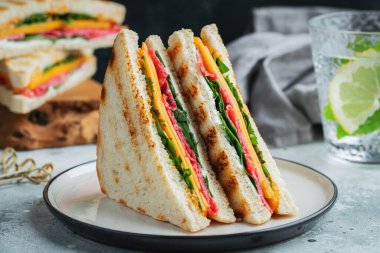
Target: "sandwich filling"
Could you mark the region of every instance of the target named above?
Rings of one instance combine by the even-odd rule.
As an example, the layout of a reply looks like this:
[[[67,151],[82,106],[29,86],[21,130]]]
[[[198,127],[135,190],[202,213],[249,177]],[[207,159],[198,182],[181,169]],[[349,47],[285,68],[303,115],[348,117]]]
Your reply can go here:
[[[208,178],[202,174],[202,166],[199,160],[199,156],[196,142],[193,134],[190,129],[189,120],[178,97],[172,82],[171,78],[166,71],[163,62],[158,53],[150,49],[143,43],[140,53],[141,57],[141,66],[146,78],[148,93],[151,99],[151,111],[156,124],[157,129],[163,143],[175,167],[188,188],[189,196],[195,205],[204,216],[209,215],[217,215],[218,209],[208,185]]]
[[[200,38],[195,37],[194,42],[197,52],[197,62],[201,72],[213,93],[217,109],[220,115],[221,121],[226,132],[226,137],[230,143],[234,146],[241,163],[244,165],[246,174],[250,179],[258,193],[264,206],[273,213],[277,208],[279,204],[279,189],[277,184],[273,181],[267,168],[261,152],[258,146],[257,138],[251,123],[249,113],[242,102],[237,90],[230,80],[228,73],[230,71],[223,62],[219,53],[215,50],[211,51],[207,46],[205,46]]]
[[[26,88],[20,89],[12,88],[10,84],[9,79],[5,76],[0,76],[0,84],[7,84],[8,87],[12,89],[14,95],[21,95],[26,97],[35,98],[43,96],[47,93],[50,88],[54,89],[59,88],[62,83],[75,71],[88,61],[92,59],[92,56],[82,56],[70,55],[65,58],[51,65],[46,67],[42,70],[36,70],[33,75],[29,84]]]
[[[78,37],[83,38],[88,40],[116,34],[120,31],[121,27],[111,20],[107,20],[101,17],[94,17],[90,15],[78,13],[52,14],[54,13],[36,13],[38,14],[33,14],[20,21],[12,23],[5,27],[0,32],[0,40],[19,41],[26,41],[36,39],[54,39]]]

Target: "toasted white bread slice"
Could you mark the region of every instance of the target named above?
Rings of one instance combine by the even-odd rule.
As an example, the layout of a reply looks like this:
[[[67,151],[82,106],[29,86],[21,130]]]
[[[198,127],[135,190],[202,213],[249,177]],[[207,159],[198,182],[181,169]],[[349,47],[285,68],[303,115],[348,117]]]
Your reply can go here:
[[[37,0],[2,0],[0,3],[0,27],[10,22],[17,22],[33,14],[48,13],[78,13],[85,14],[97,17],[100,17],[111,20],[116,23],[121,24],[125,18],[126,9],[123,5],[111,1],[89,0],[43,0],[45,1]]]
[[[4,85],[0,87],[0,103],[8,108],[12,112],[20,114],[24,114],[28,113],[44,104],[47,101],[53,97],[79,84],[88,79],[95,74],[97,66],[96,65],[96,59],[93,55],[90,59],[85,62],[77,69],[72,72],[67,78],[58,88],[50,89],[47,92],[47,93],[40,97],[29,97],[22,95],[17,94],[17,95],[14,94],[12,89]]]
[[[246,114],[250,116],[249,119],[256,135],[258,141],[258,145],[261,151],[268,170],[273,180],[279,185],[280,193],[280,201],[279,205],[276,210],[274,210],[275,213],[283,215],[295,215],[298,210],[286,185],[280,174],[280,172],[271,154],[258,129],[252,117],[246,104],[243,103],[244,108],[243,109]],[[221,56],[223,62],[229,69],[228,75],[234,86],[238,91],[238,95],[241,101],[244,101],[235,76],[228,52],[219,34],[217,26],[215,24],[211,24],[206,26],[202,28],[201,33],[201,38],[204,43],[211,51],[216,50]]]
[[[150,110],[150,100],[145,79],[138,65],[138,35],[133,31],[126,29],[119,33],[114,43],[112,54],[107,69],[101,96],[99,127],[97,150],[97,172],[102,192],[111,198],[139,212],[159,220],[169,222],[189,232],[195,232],[207,227],[210,222],[198,209],[190,199],[186,184],[180,179],[179,174],[171,161],[158,133],[156,125]]]
[[[146,43],[148,47],[159,54],[163,62],[166,72],[169,75],[176,92],[177,92],[177,98],[187,113],[190,123],[190,129],[194,136],[195,141],[196,141],[199,153],[199,158],[203,174],[208,178],[209,186],[211,192],[216,203],[218,207],[218,213],[213,216],[208,217],[221,222],[228,223],[232,223],[236,220],[232,209],[230,208],[228,200],[226,197],[220,184],[217,180],[215,174],[211,168],[207,156],[207,152],[204,144],[198,132],[194,127],[194,120],[190,117],[189,110],[187,104],[185,104],[181,94],[179,91],[178,79],[173,66],[167,53],[166,49],[163,44],[159,36],[154,35],[147,37]]]
[[[248,223],[257,224],[263,224],[271,218],[271,213],[263,204],[255,188],[246,174],[234,147],[227,141],[220,117],[215,105],[215,100],[211,91],[197,64],[196,51],[192,31],[183,29],[172,34],[169,39],[169,54],[181,81],[182,93],[187,95],[187,102],[190,104],[193,115],[197,123],[201,134],[206,144],[210,160],[227,195],[236,215]]]
[[[2,32],[15,27],[17,23],[30,16],[36,14],[52,13],[57,14],[76,13],[89,15],[102,21],[110,21],[116,24],[121,24],[125,18],[126,8],[121,4],[109,1],[91,0],[46,0],[42,1],[36,0],[5,0],[0,2],[0,28]],[[78,37],[50,39],[44,38],[36,38],[32,40],[24,40],[16,41],[5,38],[0,38],[0,59],[8,58],[32,53],[41,50],[77,50],[94,49],[111,47],[116,36],[114,33],[108,35],[91,39],[86,39]],[[78,28],[86,28],[86,24],[82,22]],[[48,28],[50,23],[48,22],[42,24]],[[25,25],[24,30],[29,26]],[[29,24],[32,26],[37,24]],[[16,34],[19,36],[24,34]]]
[[[66,38],[58,39],[54,41],[46,39],[42,39],[27,41],[14,41],[0,40],[0,60],[6,58],[17,57],[15,56],[26,55],[35,52],[48,49],[49,50],[80,50],[82,51],[90,49],[95,49],[111,47],[116,36],[117,35],[108,35],[103,37],[87,40],[79,37],[75,38]]]

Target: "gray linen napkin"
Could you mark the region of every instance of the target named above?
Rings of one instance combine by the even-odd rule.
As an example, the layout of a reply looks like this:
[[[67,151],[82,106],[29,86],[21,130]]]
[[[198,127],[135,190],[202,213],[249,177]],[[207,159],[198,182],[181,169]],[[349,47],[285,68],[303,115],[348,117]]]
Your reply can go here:
[[[318,102],[317,89],[313,71],[313,67],[309,37],[307,28],[308,20],[313,16],[333,11],[337,9],[316,7],[310,8],[302,8],[273,7],[269,8],[260,8],[253,11],[255,33],[248,34],[230,43],[228,48],[233,66],[236,73],[237,81],[263,137],[269,145],[277,147],[299,144],[312,141],[319,136],[314,126],[320,124],[320,114]]]

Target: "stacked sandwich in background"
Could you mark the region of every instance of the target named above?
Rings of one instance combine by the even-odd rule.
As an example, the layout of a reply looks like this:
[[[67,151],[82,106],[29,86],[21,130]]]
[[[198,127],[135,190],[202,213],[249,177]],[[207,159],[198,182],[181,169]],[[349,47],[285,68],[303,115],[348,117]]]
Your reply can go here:
[[[208,25],[202,29],[201,38],[195,37],[191,30],[177,31],[170,36],[168,51],[158,36],[151,36],[139,47],[137,34],[133,31],[126,29],[120,32],[115,41],[112,54],[109,62],[101,95],[98,144],[97,149],[97,172],[102,192],[111,198],[141,213],[162,221],[167,221],[187,231],[194,232],[206,228],[210,223],[210,219],[225,223],[232,223],[239,219],[256,226],[270,220],[273,214],[284,215],[296,215],[297,208],[276,164],[258,130],[240,93],[227,51],[215,25]]]
[[[54,102],[58,95],[64,96],[68,90],[80,85],[88,85],[90,90],[80,89],[86,93],[99,93],[100,87],[94,87],[92,82],[86,82],[96,73],[96,59],[92,51],[99,48],[111,47],[125,17],[125,7],[117,3],[94,0],[20,0],[16,1],[6,0],[0,2],[0,104],[6,107],[11,113],[1,110],[8,116],[18,120],[12,120],[13,125],[0,125],[0,131],[4,134],[3,138],[13,140],[24,133],[15,134],[15,128],[24,126],[14,126],[26,118],[33,118],[36,110],[40,110],[44,104]],[[40,142],[41,145],[34,143],[33,148],[51,146],[61,146],[72,144],[63,140],[73,136],[61,136],[62,141],[47,144],[38,136],[30,136],[36,142]],[[75,96],[75,98],[63,100],[72,102],[76,100],[81,101],[81,97]],[[35,130],[41,132],[41,123],[38,129],[28,129],[29,134]],[[20,139],[20,145],[14,144],[16,148],[20,146],[27,149]],[[93,96],[84,95],[83,99],[94,99]],[[74,122],[62,122],[67,126]],[[13,131],[7,133],[7,127]],[[54,123],[50,121],[44,125]],[[58,118],[52,116],[48,119]],[[15,116],[12,113],[21,115]],[[92,142],[95,138],[90,138]]]

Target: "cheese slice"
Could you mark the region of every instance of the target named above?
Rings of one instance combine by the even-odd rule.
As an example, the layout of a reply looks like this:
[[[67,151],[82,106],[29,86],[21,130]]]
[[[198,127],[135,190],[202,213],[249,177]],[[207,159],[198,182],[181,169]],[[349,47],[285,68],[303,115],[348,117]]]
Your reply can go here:
[[[259,182],[263,190],[264,196],[272,210],[276,209],[279,203],[278,192],[278,187],[275,182],[270,183],[264,173],[262,168],[261,163],[254,149],[250,140],[248,131],[239,106],[233,94],[225,80],[223,75],[220,71],[211,54],[209,49],[203,44],[202,40],[198,37],[194,37],[194,43],[200,54],[204,62],[206,68],[208,72],[212,73],[217,75],[217,80],[223,89],[227,91],[228,95],[231,99],[232,103],[232,107],[240,126],[242,126],[243,137],[246,143],[247,143],[248,151],[252,159],[252,161],[259,174]],[[216,50],[212,50],[217,54],[220,58],[220,54]]]
[[[159,113],[158,120],[161,126],[166,134],[173,142],[176,152],[176,156],[179,156],[182,160],[182,167],[191,169],[191,174],[189,178],[194,188],[194,193],[198,200],[192,200],[195,202],[196,206],[200,205],[201,212],[205,215],[207,214],[208,203],[203,195],[200,190],[200,184],[189,159],[186,155],[185,150],[172,124],[162,101],[162,96],[157,74],[153,62],[150,57],[148,51],[147,47],[145,43],[143,43],[142,48],[142,54],[144,58],[144,64],[146,75],[152,81],[153,91],[149,90],[149,92],[153,97],[154,104],[153,105],[154,109],[158,110]]]
[[[108,29],[112,27],[112,23],[108,21],[85,20],[81,20],[73,21],[69,23],[66,23],[62,20],[55,20],[47,22],[33,24],[29,25],[25,25],[8,29],[0,30],[0,38],[5,38],[17,35],[25,35],[36,34],[48,31],[61,29],[65,28],[78,29],[85,29],[83,28],[92,29]]]
[[[26,89],[34,89],[38,87],[40,85],[46,82],[52,78],[61,74],[65,73],[70,72],[76,69],[80,66],[85,62],[90,60],[92,56],[81,56],[70,62],[61,64],[57,66],[52,68],[46,72],[39,71],[34,74],[32,80]],[[14,89],[14,93],[21,93],[23,89]]]

